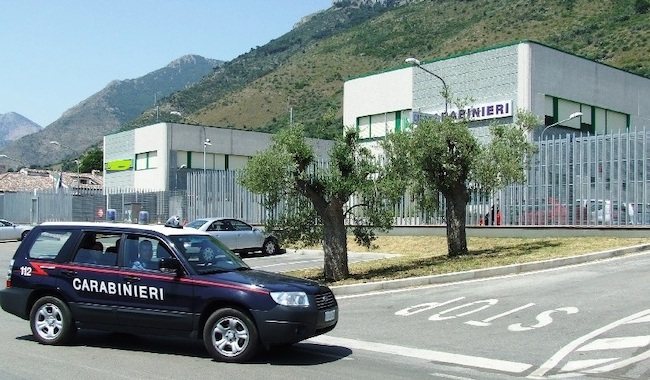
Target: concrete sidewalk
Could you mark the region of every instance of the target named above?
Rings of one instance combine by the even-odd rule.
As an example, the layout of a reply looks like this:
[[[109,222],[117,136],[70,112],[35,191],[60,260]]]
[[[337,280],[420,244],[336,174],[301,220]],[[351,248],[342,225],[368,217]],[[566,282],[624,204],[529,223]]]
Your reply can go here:
[[[645,252],[650,253],[650,244],[641,245],[563,258],[511,265],[499,267],[482,269],[437,275],[365,283],[335,286],[330,286],[335,295],[350,295],[378,291],[392,290],[404,288],[447,283],[477,279],[542,270],[563,266],[572,265],[630,254]]]

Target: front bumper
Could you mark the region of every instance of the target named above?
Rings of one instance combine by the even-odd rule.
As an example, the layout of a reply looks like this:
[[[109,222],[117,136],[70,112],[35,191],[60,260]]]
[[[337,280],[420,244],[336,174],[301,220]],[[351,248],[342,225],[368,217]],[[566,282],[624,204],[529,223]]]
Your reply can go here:
[[[266,347],[291,344],[331,331],[336,325],[338,321],[339,310],[337,306],[322,310],[318,310],[311,308],[303,309],[281,306],[269,311],[253,311],[254,318],[257,322],[259,336],[262,343]]]

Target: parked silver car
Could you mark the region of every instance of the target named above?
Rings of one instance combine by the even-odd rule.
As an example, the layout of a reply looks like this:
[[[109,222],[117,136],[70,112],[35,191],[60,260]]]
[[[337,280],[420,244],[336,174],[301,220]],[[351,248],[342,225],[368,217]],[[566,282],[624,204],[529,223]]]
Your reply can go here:
[[[0,240],[17,240],[22,241],[27,234],[32,228],[32,226],[15,224],[9,221],[0,218]]]
[[[207,232],[219,240],[234,252],[242,253],[261,252],[266,255],[273,255],[281,252],[278,239],[274,236],[254,227],[247,223],[238,219],[221,217],[196,219],[185,226]]]

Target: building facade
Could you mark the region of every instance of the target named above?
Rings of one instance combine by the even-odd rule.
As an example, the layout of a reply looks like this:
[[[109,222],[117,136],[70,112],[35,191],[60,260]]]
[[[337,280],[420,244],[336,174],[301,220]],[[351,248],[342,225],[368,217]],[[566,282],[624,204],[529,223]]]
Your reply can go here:
[[[251,157],[272,145],[271,134],[259,132],[176,123],[159,123],[131,130],[104,136],[104,188],[108,190],[113,189],[133,189],[153,191],[171,191],[187,189],[186,179],[188,172],[208,170],[235,170],[243,168]],[[333,141],[309,139],[317,157],[327,157]]]
[[[580,112],[581,116],[554,126],[545,132],[546,136],[560,136],[572,133],[585,132],[593,134],[614,133],[648,125],[650,118],[650,79],[554,49],[532,41],[522,41],[470,53],[421,63],[421,67],[408,65],[346,81],[344,85],[343,119],[345,128],[357,128],[362,138],[378,150],[376,142],[388,133],[401,130],[410,124],[415,124],[423,117],[434,117],[445,113],[454,118],[467,117],[471,119],[470,127],[479,138],[489,136],[488,126],[494,122],[504,124],[513,122],[518,109],[528,110],[537,115],[543,122],[530,138],[538,138],[544,127],[565,120],[572,114]],[[446,85],[453,103],[447,105],[441,93]]]

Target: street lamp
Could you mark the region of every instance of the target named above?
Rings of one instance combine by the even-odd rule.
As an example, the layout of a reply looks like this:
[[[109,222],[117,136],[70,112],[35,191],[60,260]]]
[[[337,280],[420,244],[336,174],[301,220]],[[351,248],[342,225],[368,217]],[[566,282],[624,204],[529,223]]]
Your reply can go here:
[[[75,153],[75,154],[79,155],[79,152],[57,141],[54,140],[49,142],[50,144],[59,146],[69,150]],[[77,165],[77,187],[80,188],[80,164],[81,164],[80,160],[76,159],[74,161]]]
[[[202,126],[203,124],[200,122],[191,118],[184,116],[181,112],[177,111],[172,111],[168,114],[172,115],[177,116],[180,118],[181,118],[181,123],[185,120],[191,123]]]
[[[80,160],[76,159],[74,161],[77,165],[77,187],[79,188],[81,187],[80,180],[80,164],[81,164]]]
[[[182,164],[179,168],[177,168],[175,175],[175,183],[174,190],[176,191],[178,188],[178,171],[182,169],[187,168],[187,166],[186,164]]]
[[[561,124],[578,117],[580,117],[584,114],[581,112],[574,112],[567,118],[547,126],[543,129],[540,135],[540,140],[542,140],[544,136],[544,133],[550,128]]]
[[[209,138],[205,138],[205,139],[203,143],[203,176],[205,183],[205,217],[209,216],[208,215],[208,183],[207,179],[206,162],[206,150],[207,146],[211,146],[212,145]]]
[[[421,62],[417,59],[412,57],[405,59],[405,62],[412,65],[417,67],[426,72],[434,76],[440,80],[442,82],[443,86],[443,96],[445,100],[445,116],[447,116],[448,112],[448,88],[443,78],[427,69],[421,66]]]

